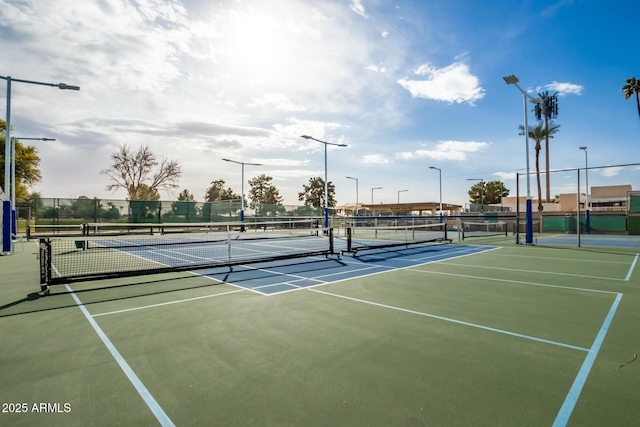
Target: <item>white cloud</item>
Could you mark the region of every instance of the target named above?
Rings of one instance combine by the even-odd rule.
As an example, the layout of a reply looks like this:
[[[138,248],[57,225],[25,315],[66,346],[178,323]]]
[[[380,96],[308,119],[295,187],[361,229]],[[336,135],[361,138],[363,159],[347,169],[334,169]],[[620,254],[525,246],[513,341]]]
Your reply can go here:
[[[437,68],[428,63],[420,65],[414,72],[417,75],[426,77],[426,80],[417,80],[401,79],[396,82],[409,91],[414,98],[422,98],[451,103],[466,103],[474,106],[474,102],[484,97],[485,90],[479,85],[479,79],[471,73],[466,63],[460,62],[456,62],[444,68]]]
[[[366,12],[365,8],[362,4],[361,0],[351,0],[350,7],[354,12],[361,16],[366,17]]]
[[[304,111],[307,109],[302,105],[295,105],[285,94],[279,93],[266,93],[265,95],[259,98],[255,98],[248,106],[256,108],[266,106],[272,106],[278,110],[289,112],[295,112]]]
[[[428,158],[436,160],[446,160],[463,161],[467,159],[467,153],[471,153],[481,151],[489,145],[488,143],[471,141],[441,141],[436,145],[435,149],[420,149],[410,152],[400,152],[396,153],[396,158],[408,160],[424,158]]]
[[[303,166],[308,164],[311,162],[307,159],[301,160],[290,159],[276,158],[266,158],[262,159],[253,159],[252,161],[265,165],[274,166]]]
[[[557,92],[559,96],[572,95],[581,95],[584,86],[570,83],[562,83],[554,81],[550,84],[545,85],[541,88],[536,88],[539,93],[543,88],[550,91]]]
[[[387,69],[383,66],[378,66],[374,64],[371,64],[364,68],[367,69],[367,70],[379,73],[386,73]]]
[[[368,164],[387,164],[392,162],[382,154],[369,154],[363,156],[363,163]]]
[[[381,32],[381,36],[386,38],[387,36],[388,38],[389,32],[390,31],[385,31],[387,30]]]
[[[594,170],[594,171],[602,176],[607,177],[617,176],[623,169],[624,171],[624,167],[607,167],[609,168],[595,169]]]

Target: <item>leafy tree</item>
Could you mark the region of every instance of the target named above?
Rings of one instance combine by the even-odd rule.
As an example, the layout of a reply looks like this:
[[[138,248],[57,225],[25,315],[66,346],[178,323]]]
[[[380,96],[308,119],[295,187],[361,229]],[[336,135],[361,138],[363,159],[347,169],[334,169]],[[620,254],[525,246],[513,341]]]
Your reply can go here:
[[[543,103],[536,104],[534,111],[536,117],[538,121],[541,121],[544,116],[545,129],[547,130],[547,135],[545,138],[545,144],[546,188],[546,202],[550,203],[550,163],[549,140],[550,138],[548,133],[549,119],[556,119],[558,114],[557,92],[551,95],[546,91],[538,94]]]
[[[178,188],[177,180],[181,175],[181,168],[177,161],[164,159],[159,163],[155,154],[146,146],[140,147],[137,152],[131,151],[128,146],[122,145],[117,153],[112,154],[112,164],[110,168],[102,170],[101,174],[108,176],[112,182],[105,187],[109,192],[121,188],[127,191],[127,200],[157,200],[160,198],[154,198],[160,189],[170,190]],[[159,165],[155,173],[152,171]]]
[[[279,192],[275,186],[271,182],[273,178],[262,173],[261,175],[249,181],[250,188],[249,195],[250,202],[249,204],[250,208],[258,210],[260,214],[264,213],[261,208],[263,205],[282,206],[282,198],[279,196]]]
[[[195,201],[194,195],[187,190],[189,189],[184,189],[178,196],[178,201]]]
[[[471,186],[470,190],[468,192],[469,198],[470,203],[483,205],[487,203],[485,192],[485,182],[481,181]]]
[[[638,80],[634,77],[630,77],[632,78],[627,79],[625,85],[621,89],[624,95],[625,99],[629,99],[635,95],[638,113],[640,117],[640,80]]]
[[[177,215],[181,216],[185,216],[187,221],[191,218],[197,215],[196,202],[193,194],[186,189],[184,189],[178,196],[177,202],[172,203],[172,208],[171,213],[166,215],[167,216]]]
[[[205,193],[204,198],[206,202],[210,202],[222,200],[237,200],[241,199],[241,196],[237,194],[229,187],[225,188],[225,180],[219,179],[211,182],[211,186],[207,189]]]
[[[547,137],[552,138],[555,133],[559,130],[560,126],[550,122],[548,128],[545,128],[542,122],[534,126],[529,126],[528,133],[529,138],[535,139],[535,148],[536,158],[535,162],[538,191],[538,210],[543,211],[544,207],[542,203],[542,199],[540,177],[539,156],[541,148],[541,141],[545,140]],[[519,125],[520,135],[524,135],[524,125]]]
[[[29,196],[29,188],[41,181],[41,174],[39,169],[40,161],[36,147],[23,145],[19,140],[15,140],[15,154],[16,158],[15,167],[15,171],[16,185],[15,183],[16,194],[15,198],[17,203],[25,203]],[[5,174],[5,150],[0,148],[0,185],[4,186]],[[5,147],[6,124],[5,120],[0,120],[0,146]],[[5,193],[10,189],[4,189]]]
[[[503,182],[499,180],[493,180],[485,183],[484,195],[486,204],[496,204],[501,203],[503,197],[507,197],[509,195],[510,191],[505,187]]]
[[[298,201],[304,201],[304,206],[319,207],[324,207],[325,196],[324,195],[324,191],[325,181],[320,177],[314,177],[309,179],[309,183],[303,186],[303,191],[298,193]],[[328,182],[327,187],[327,195],[328,201],[327,206],[332,207],[336,206],[335,193],[335,187],[332,182]]]

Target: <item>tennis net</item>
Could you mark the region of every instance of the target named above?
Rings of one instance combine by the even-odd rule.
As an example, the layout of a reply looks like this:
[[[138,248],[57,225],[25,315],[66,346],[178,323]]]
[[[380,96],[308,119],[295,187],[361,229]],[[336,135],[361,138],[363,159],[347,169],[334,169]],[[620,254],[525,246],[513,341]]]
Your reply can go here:
[[[446,223],[439,223],[435,224],[395,226],[375,227],[351,227],[347,228],[347,248],[344,252],[348,252],[356,254],[359,251],[427,243],[438,242],[452,242],[447,236],[447,227]]]
[[[136,225],[124,233],[113,225],[103,227],[90,223],[91,231],[80,238],[40,238],[40,280],[42,289],[47,290],[50,285],[132,276],[220,267],[231,267],[238,265],[317,255],[328,255],[334,253],[332,229],[317,228],[317,222],[310,220],[243,224],[239,223],[213,223],[186,231],[179,232],[175,224],[168,224],[166,228],[159,224]]]
[[[463,222],[460,230],[462,239],[477,237],[500,236],[508,236],[508,227],[506,222],[500,221],[496,222]]]

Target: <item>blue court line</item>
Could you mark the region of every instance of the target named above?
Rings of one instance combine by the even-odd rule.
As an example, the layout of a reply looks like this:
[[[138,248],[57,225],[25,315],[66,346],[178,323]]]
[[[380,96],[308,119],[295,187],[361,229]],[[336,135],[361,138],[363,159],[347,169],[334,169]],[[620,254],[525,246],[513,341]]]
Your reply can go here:
[[[485,326],[481,325],[445,317],[398,307],[361,299],[346,296],[310,288],[309,291],[310,291],[348,300],[371,305],[403,312],[422,316],[471,327],[516,337],[544,343],[581,351],[588,352],[589,349],[553,341],[509,331]]]
[[[629,281],[636,264],[637,261],[640,254],[637,253],[631,265],[627,275],[625,279],[625,281]]]
[[[604,339],[623,294],[618,293],[616,298],[592,346],[589,350],[584,362],[574,381],[574,382],[553,424],[554,427],[565,427],[574,409],[583,387],[586,381]]]
[[[161,407],[116,348],[110,340],[89,313],[82,303],[68,284],[64,285],[80,309],[95,331],[116,361],[136,390],[145,402],[158,421],[163,426],[175,426],[175,425]]]

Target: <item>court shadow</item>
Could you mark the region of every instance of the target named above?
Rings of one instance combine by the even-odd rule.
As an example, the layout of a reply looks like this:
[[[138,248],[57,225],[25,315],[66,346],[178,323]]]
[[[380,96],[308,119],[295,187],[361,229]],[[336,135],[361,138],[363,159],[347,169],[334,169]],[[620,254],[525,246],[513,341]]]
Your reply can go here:
[[[86,289],[74,289],[73,294],[82,295],[82,304],[86,306],[105,302],[125,300],[149,296],[173,293],[180,291],[217,286],[223,284],[199,275],[185,274],[178,277],[166,278],[159,278],[155,280],[140,281],[124,284],[108,285]],[[71,292],[60,286],[53,286],[50,294],[46,296],[36,292],[28,294],[25,298],[0,306],[0,318],[77,307],[76,303],[71,296]]]

